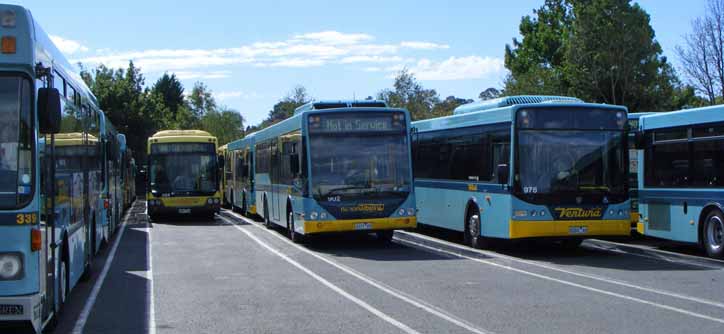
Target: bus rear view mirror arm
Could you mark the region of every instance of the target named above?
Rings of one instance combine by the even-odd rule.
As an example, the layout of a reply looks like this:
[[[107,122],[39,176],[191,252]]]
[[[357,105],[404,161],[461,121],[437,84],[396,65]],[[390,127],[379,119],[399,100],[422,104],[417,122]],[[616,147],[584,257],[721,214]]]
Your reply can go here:
[[[60,92],[55,88],[40,88],[38,91],[37,107],[38,111],[40,132],[47,134],[55,134],[60,132],[61,114]]]
[[[496,173],[498,176],[498,183],[504,185],[508,184],[509,178],[509,168],[508,164],[499,164],[497,167]]]

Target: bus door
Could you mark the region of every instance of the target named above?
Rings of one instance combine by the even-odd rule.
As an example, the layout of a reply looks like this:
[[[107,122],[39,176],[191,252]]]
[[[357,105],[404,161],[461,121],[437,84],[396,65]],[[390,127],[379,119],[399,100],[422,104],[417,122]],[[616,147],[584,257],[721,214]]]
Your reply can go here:
[[[280,148],[277,140],[273,140],[271,147],[271,175],[270,175],[272,187],[272,199],[271,203],[272,211],[272,218],[276,221],[281,222],[280,215],[280,207],[281,187],[279,183],[281,169]]]
[[[41,203],[40,220],[43,242],[41,249],[41,259],[44,259],[45,265],[40,267],[40,277],[45,277],[45,280],[41,280],[40,292],[45,292],[42,314],[42,319],[47,319],[54,310],[56,284],[56,261],[59,256],[55,241],[56,236],[55,229],[55,199],[56,189],[55,172],[54,135],[45,135],[42,140],[42,145],[39,145],[40,167],[40,177]]]

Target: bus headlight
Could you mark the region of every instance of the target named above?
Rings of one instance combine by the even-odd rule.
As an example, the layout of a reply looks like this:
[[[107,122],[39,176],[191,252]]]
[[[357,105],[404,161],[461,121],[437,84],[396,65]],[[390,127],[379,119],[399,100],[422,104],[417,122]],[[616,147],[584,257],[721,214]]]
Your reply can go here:
[[[546,211],[545,210],[541,210],[540,212],[540,216],[545,216],[546,215]]]
[[[207,200],[207,204],[208,204],[210,205],[214,203],[214,200],[212,198],[208,198]]]
[[[325,219],[327,218],[327,214],[323,212],[321,214],[320,212],[319,218],[321,219]]]
[[[212,201],[214,201],[214,204],[220,204],[220,200],[217,198],[216,198]]]
[[[319,214],[315,211],[312,211],[310,214],[310,219],[314,220],[318,218]]]
[[[408,216],[412,216],[415,215],[415,209],[413,208],[408,208],[407,210],[407,214]]]
[[[619,216],[623,216],[624,215],[624,211],[623,210],[619,210],[618,213]]]
[[[20,253],[0,253],[0,280],[16,280],[20,279],[22,275],[23,263],[22,258]]]
[[[401,216],[405,216],[405,209],[401,208],[400,210],[399,208],[398,215]]]

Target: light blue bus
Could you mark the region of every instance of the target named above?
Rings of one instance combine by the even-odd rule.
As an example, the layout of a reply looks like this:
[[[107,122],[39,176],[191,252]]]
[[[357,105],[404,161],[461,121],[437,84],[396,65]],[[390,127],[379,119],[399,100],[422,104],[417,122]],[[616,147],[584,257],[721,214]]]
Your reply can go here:
[[[111,191],[115,172],[108,169],[117,158],[118,147],[114,130],[98,107],[96,100],[82,80],[53,44],[48,36],[33,19],[29,11],[19,6],[0,5],[0,105],[0,183],[0,329],[23,327],[39,332],[56,317],[71,290],[82,277],[88,277],[91,261],[103,241],[108,239],[118,224],[118,214],[107,210],[116,199]]]
[[[639,120],[639,173],[639,190],[640,232],[649,236],[683,242],[700,244],[711,257],[724,258],[724,216],[721,211],[724,200],[724,105],[642,116]]]
[[[584,238],[596,236],[624,236],[630,234],[630,205],[627,189],[626,107],[584,103],[577,98],[550,96],[512,96],[493,100],[472,103],[458,107],[451,116],[413,122],[413,159],[419,224],[463,232],[466,243],[476,248],[489,247],[491,238],[504,239],[551,238],[568,247],[577,247]]]
[[[410,151],[409,114],[406,110],[387,108],[383,101],[318,101],[298,107],[292,117],[253,134],[254,158],[253,174],[256,209],[268,227],[278,225],[286,228],[292,241],[299,242],[305,235],[336,232],[374,232],[380,241],[386,242],[392,239],[394,229],[408,229],[416,227],[414,189],[413,191]]]
[[[227,145],[227,149],[225,153],[226,161],[225,165],[227,172],[225,191],[233,210],[238,211],[247,216],[253,215],[257,214],[256,204],[255,183],[254,177],[255,171],[255,165],[254,161],[255,151],[255,134],[250,134],[241,139],[232,142]]]

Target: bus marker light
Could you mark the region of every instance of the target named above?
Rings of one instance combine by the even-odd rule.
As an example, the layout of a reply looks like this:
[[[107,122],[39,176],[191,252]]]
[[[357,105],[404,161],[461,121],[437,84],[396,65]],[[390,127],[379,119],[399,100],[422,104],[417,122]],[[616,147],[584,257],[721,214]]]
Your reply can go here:
[[[16,52],[16,38],[13,36],[3,36],[1,40],[1,52],[4,54],[15,54]]]
[[[37,251],[41,250],[42,246],[42,234],[40,230],[38,229],[31,229],[31,250],[33,251]]]
[[[523,210],[517,210],[514,212],[514,216],[517,217],[526,217],[528,215],[527,211]]]
[[[104,201],[103,205],[105,209],[111,208],[110,207],[110,201],[108,199],[104,199]]]

